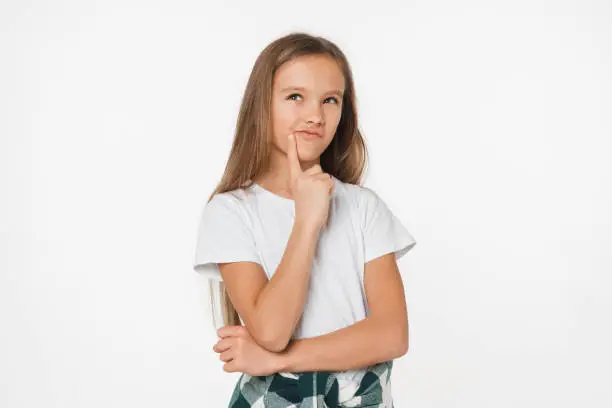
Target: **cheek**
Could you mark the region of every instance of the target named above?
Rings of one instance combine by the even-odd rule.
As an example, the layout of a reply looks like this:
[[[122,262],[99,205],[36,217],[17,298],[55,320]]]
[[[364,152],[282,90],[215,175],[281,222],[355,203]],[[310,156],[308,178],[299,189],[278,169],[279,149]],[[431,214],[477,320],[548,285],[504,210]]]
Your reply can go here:
[[[300,123],[299,116],[295,108],[287,105],[283,105],[281,106],[277,106],[273,111],[273,120],[274,132],[278,140],[280,136],[286,137],[288,132],[294,129]]]
[[[273,113],[273,120],[275,124],[281,125],[291,121],[291,119],[294,114],[293,110],[291,108],[288,104],[278,103],[273,106],[272,115]]]
[[[339,123],[341,118],[341,114],[342,112],[340,108],[336,108],[332,109],[330,108],[329,110],[325,112],[326,116],[326,126],[330,129],[335,129]]]
[[[292,111],[285,106],[274,106],[272,113],[273,138],[276,145],[281,150],[285,148],[288,142],[285,139],[287,138],[287,134],[291,129],[291,125],[293,124]]]

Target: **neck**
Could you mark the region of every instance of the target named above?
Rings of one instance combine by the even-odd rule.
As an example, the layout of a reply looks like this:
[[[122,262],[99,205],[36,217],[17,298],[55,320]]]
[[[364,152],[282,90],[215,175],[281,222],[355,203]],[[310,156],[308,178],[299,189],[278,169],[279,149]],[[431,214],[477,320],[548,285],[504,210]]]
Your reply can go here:
[[[253,181],[270,191],[274,193],[292,199],[290,191],[290,173],[286,154],[280,150],[274,149],[272,150],[270,160],[270,164],[267,170],[262,174],[254,179]],[[314,160],[310,161],[304,161],[300,160],[300,165],[303,172],[315,165],[320,165],[320,157],[318,157]]]

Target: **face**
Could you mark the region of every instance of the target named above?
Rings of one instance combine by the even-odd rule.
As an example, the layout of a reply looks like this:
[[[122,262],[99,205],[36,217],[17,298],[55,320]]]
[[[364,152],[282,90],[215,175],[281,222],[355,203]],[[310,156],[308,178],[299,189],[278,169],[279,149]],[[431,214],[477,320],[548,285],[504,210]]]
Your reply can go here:
[[[341,117],[342,107],[342,98],[345,88],[344,77],[336,62],[329,57],[317,55],[299,57],[282,65],[275,74],[272,92],[272,116],[275,148],[286,154],[288,144],[287,135],[295,131],[297,143],[298,154],[301,161],[319,163],[319,157],[332,141]],[[308,129],[319,134],[319,136],[312,136],[297,130]]]

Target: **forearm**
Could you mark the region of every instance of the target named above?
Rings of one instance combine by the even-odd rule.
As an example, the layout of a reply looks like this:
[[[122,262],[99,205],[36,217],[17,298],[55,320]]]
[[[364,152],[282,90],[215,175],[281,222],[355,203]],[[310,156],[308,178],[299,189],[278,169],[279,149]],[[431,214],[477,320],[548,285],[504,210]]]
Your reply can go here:
[[[319,230],[309,225],[299,223],[294,225],[293,229],[289,238],[282,258],[274,274],[259,294],[255,303],[255,307],[260,328],[266,340],[263,346],[271,351],[282,351],[286,346],[302,314],[308,289],[313,258],[319,237]]]
[[[331,371],[351,370],[366,367],[381,362],[400,357],[407,352],[408,344],[408,328],[407,323],[398,325],[396,321],[380,318],[376,316],[370,316],[352,325],[327,334],[311,338],[292,340],[284,351],[278,354],[278,372]]]

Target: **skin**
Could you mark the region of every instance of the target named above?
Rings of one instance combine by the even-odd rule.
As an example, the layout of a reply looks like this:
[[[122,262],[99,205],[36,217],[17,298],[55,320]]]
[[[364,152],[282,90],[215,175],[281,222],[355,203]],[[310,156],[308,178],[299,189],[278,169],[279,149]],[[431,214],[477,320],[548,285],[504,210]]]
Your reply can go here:
[[[240,372],[255,376],[290,371],[349,370],[401,357],[408,351],[408,333],[407,310],[403,286],[394,254],[390,253],[365,263],[364,282],[370,315],[354,324],[328,334],[306,339],[292,340],[287,348],[281,352],[272,352],[263,348],[256,343],[245,326],[225,326],[218,330],[219,341],[212,348],[218,353],[225,372]],[[296,134],[299,162],[304,172],[320,163],[320,156],[333,139],[342,112],[341,97],[333,94],[333,90],[344,91],[344,79],[336,63],[328,57],[310,56],[299,58],[284,65],[277,71],[274,83],[272,107],[274,136],[270,170],[254,181],[270,191],[286,198],[293,199],[289,188],[292,176],[297,170],[290,167],[297,163],[287,155],[289,144],[288,135],[296,129],[315,128],[323,132],[323,137],[310,142]],[[281,91],[284,87],[301,86],[304,90]]]
[[[225,362],[222,368],[226,372],[241,372],[250,375],[269,375],[280,372],[331,371],[351,370],[398,358],[406,354],[408,350],[408,320],[404,288],[395,257],[393,252],[372,260],[365,264],[364,284],[368,303],[371,310],[369,316],[353,324],[330,333],[310,338],[292,340],[283,352],[271,352],[263,348],[256,343],[245,326],[226,326],[219,329],[217,333],[220,339],[212,348],[218,353],[221,361]]]
[[[330,144],[336,132],[342,114],[342,98],[345,88],[344,77],[336,62],[329,57],[320,55],[312,55],[299,57],[282,65],[277,71],[273,82],[272,99],[272,121],[273,135],[270,165],[266,172],[253,181],[270,191],[285,198],[293,199],[290,187],[290,171],[287,159],[288,143],[288,135],[299,129],[306,128],[321,131],[324,137],[313,140],[306,140],[300,132],[295,133],[300,163],[304,172],[316,164],[320,164],[320,156]],[[295,87],[303,89],[286,89]]]

